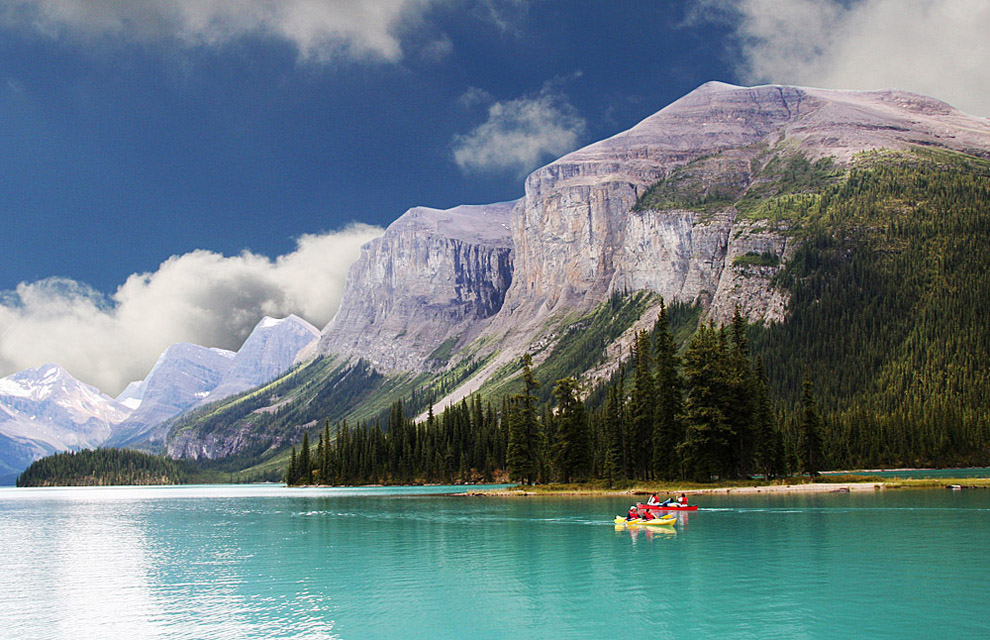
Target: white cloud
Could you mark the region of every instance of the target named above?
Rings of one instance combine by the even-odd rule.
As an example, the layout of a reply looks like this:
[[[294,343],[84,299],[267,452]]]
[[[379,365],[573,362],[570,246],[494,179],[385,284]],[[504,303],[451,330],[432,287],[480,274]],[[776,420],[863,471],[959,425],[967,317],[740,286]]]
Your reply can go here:
[[[545,160],[562,155],[576,148],[586,129],[586,122],[564,96],[555,90],[553,83],[549,83],[538,94],[507,101],[495,102],[489,106],[487,120],[467,134],[455,136],[453,143],[453,158],[463,172],[500,172],[511,171],[521,176],[541,165]],[[460,99],[466,107],[490,97],[482,90],[472,87]]]
[[[739,67],[742,80],[749,83],[771,82],[831,88],[870,89],[897,88],[915,91],[947,101],[963,111],[990,116],[990,4],[984,0],[865,0],[853,3],[815,0],[735,0],[732,11],[742,56]],[[708,4],[714,13],[708,16],[723,20],[727,17],[724,3]]]
[[[170,344],[181,341],[236,350],[264,314],[279,317],[295,313],[322,328],[338,308],[348,266],[358,257],[360,246],[383,232],[380,228],[358,224],[338,232],[300,237],[295,251],[275,259],[247,252],[229,258],[209,251],[196,251],[166,260],[155,273],[134,274],[109,298],[75,281],[55,278],[19,285],[15,292],[0,295],[0,376],[48,362],[58,362],[78,378],[115,395],[131,380],[144,377],[161,352]]]
[[[221,45],[245,36],[257,35],[285,40],[296,47],[302,59],[323,62],[342,56],[396,61],[403,55],[396,31],[408,20],[415,20],[431,0],[6,0],[0,7],[0,23],[12,27],[32,30],[52,38],[118,38],[140,42],[167,40],[188,46]]]

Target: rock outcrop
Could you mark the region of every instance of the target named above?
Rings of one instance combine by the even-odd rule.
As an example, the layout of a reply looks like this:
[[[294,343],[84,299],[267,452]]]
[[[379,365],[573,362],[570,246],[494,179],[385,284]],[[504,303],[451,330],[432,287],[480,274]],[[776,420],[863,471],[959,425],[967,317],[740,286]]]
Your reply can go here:
[[[421,371],[443,365],[452,350],[476,337],[489,318],[499,312],[512,279],[513,247],[509,221],[515,202],[486,205],[463,205],[447,210],[413,207],[388,227],[384,235],[366,244],[349,272],[339,311],[323,331],[317,352],[364,358],[382,370]]]

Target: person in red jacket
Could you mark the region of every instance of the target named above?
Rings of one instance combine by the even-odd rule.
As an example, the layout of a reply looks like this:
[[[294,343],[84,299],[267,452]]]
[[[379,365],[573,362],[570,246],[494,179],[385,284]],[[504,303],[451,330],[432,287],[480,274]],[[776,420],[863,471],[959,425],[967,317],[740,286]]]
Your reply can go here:
[[[639,514],[637,509],[635,505],[632,505],[629,509],[626,519],[627,521],[637,519],[639,518]]]
[[[689,506],[688,505],[688,501],[685,494],[682,493],[682,494],[678,500],[678,504],[683,507]]]

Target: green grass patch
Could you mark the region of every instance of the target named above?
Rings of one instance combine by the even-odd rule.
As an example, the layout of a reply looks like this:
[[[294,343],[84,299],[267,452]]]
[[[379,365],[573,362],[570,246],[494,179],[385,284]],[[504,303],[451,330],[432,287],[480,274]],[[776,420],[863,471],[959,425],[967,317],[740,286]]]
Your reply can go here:
[[[737,256],[733,261],[733,266],[739,267],[756,266],[777,267],[780,263],[780,258],[776,253],[768,251],[760,253],[750,251],[743,255]]]
[[[452,336],[439,345],[428,357],[428,359],[439,364],[446,364],[449,360],[452,354],[454,346],[458,343],[459,336]]]

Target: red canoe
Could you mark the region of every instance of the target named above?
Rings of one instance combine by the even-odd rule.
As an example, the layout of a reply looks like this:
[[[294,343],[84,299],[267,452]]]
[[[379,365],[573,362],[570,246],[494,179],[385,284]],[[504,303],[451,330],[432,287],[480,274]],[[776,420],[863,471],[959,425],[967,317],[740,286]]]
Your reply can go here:
[[[681,506],[673,504],[663,505],[650,505],[643,503],[637,503],[637,508],[642,510],[659,511],[698,511],[698,506],[696,505]]]

